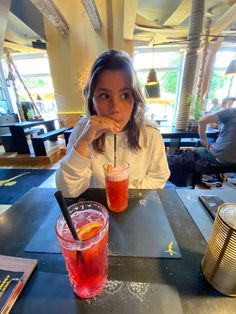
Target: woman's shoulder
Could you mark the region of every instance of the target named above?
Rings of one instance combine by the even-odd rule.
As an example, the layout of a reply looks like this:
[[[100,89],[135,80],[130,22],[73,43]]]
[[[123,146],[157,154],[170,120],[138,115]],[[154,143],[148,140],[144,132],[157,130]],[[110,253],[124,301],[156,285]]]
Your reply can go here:
[[[73,138],[73,140],[77,139],[80,134],[84,128],[88,120],[88,118],[84,116],[85,117],[83,117],[78,121],[74,127],[70,136],[71,141]]]
[[[78,122],[76,123],[75,128],[81,126],[85,126],[88,120],[87,116],[82,116]]]
[[[82,117],[77,123],[74,127],[71,134],[69,138],[69,142],[67,148],[67,152],[69,152],[72,148],[80,135],[86,124],[88,120],[88,118],[86,117]]]
[[[139,143],[142,143],[141,146],[143,145],[149,147],[154,145],[159,145],[160,142],[162,142],[162,138],[159,130],[156,124],[148,121],[146,121],[141,131],[141,142]]]
[[[158,136],[160,133],[158,126],[156,123],[150,120],[145,120],[144,125],[145,132],[149,135]]]
[[[87,116],[83,116],[76,124],[73,129],[73,133],[74,132],[76,133],[81,131],[85,126],[88,120]]]

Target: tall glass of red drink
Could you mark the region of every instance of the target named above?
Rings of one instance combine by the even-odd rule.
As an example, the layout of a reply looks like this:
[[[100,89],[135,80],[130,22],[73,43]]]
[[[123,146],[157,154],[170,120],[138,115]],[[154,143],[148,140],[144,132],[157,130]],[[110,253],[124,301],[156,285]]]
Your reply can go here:
[[[126,162],[123,163],[115,167],[113,167],[111,163],[108,163],[104,164],[105,178],[106,191],[107,203],[110,210],[114,212],[122,212],[127,208],[128,204],[128,188],[129,168],[129,164]]]
[[[56,232],[69,276],[74,292],[81,298],[89,298],[97,295],[102,291],[106,284],[108,268],[108,232],[109,218],[108,213],[105,207],[97,202],[89,201],[77,203],[68,208],[79,238],[78,242],[74,240],[68,227],[63,217],[59,216],[56,223]]]

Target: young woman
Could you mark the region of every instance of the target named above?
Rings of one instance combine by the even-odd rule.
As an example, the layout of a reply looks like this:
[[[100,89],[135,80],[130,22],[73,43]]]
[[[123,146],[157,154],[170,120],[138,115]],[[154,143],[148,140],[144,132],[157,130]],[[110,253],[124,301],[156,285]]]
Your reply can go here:
[[[84,90],[84,94],[86,102],[87,117],[82,118],[74,129],[70,137],[65,158],[61,161],[60,166],[56,174],[56,184],[58,189],[62,191],[65,197],[76,197],[82,193],[89,187],[105,188],[105,181],[103,165],[107,162],[113,163],[114,157],[114,134],[117,134],[117,163],[124,161],[129,163],[130,174],[129,175],[129,188],[158,189],[163,188],[170,174],[166,158],[165,150],[162,138],[157,129],[149,122],[144,119],[145,101],[138,86],[136,74],[131,60],[126,52],[115,50],[110,50],[101,54],[96,60],[91,70],[87,84]]]

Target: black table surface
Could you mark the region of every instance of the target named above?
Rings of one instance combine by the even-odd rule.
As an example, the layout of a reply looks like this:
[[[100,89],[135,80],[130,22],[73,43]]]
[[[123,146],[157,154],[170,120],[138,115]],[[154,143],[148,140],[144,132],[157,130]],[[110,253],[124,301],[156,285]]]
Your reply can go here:
[[[1,125],[1,127],[7,127],[16,126],[24,128],[29,128],[31,127],[40,125],[49,123],[53,122],[58,119],[51,119],[47,120],[41,120],[29,121],[13,123],[5,124]]]
[[[205,313],[210,314],[221,313],[236,313],[236,299],[224,296],[211,287],[204,278],[200,270],[200,265],[206,246],[206,242],[199,231],[175,190],[160,190],[157,191],[181,251],[182,258],[178,259],[127,257],[113,256],[109,257],[109,280],[140,282],[154,284],[158,284],[173,287],[177,290],[181,301],[182,313]],[[80,309],[81,300],[70,293],[71,289],[66,276],[66,271],[62,254],[25,253],[24,249],[51,209],[58,206],[54,198],[55,189],[33,188],[6,212],[0,216],[0,254],[33,258],[38,260],[37,268],[21,293],[12,310],[12,314],[45,313],[92,313]],[[91,199],[99,201],[104,198],[104,190],[91,190],[84,194],[85,199]],[[107,312],[98,311],[98,313],[113,313],[112,308]],[[158,307],[156,313],[164,313],[159,311]],[[56,289],[58,283],[60,291]]]
[[[160,132],[163,138],[179,139],[180,138],[199,138],[199,134],[197,132],[183,131],[176,130],[176,128],[174,127],[160,127]],[[217,138],[218,134],[219,134],[219,130],[211,128],[207,128],[206,131],[207,136],[210,137]]]

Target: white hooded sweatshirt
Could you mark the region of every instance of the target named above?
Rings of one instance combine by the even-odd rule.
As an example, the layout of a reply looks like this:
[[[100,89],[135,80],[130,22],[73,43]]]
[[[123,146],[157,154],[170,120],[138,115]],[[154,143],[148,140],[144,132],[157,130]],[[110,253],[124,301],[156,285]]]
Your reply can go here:
[[[170,173],[166,157],[165,148],[162,137],[157,129],[149,125],[145,125],[146,137],[141,129],[139,142],[141,149],[137,150],[130,149],[127,144],[127,140],[126,131],[117,134],[117,163],[124,161],[129,163],[129,189],[162,189],[169,177]],[[107,162],[113,163],[114,157],[114,133],[106,133],[104,151],[101,155],[93,151],[90,158],[86,158],[82,156],[75,150],[74,146],[83,129],[87,122],[87,118],[85,117],[78,122],[69,139],[67,150],[67,154],[61,162],[56,174],[56,187],[63,192],[64,197],[76,197],[83,193],[88,188],[105,188],[105,179],[103,165]]]

